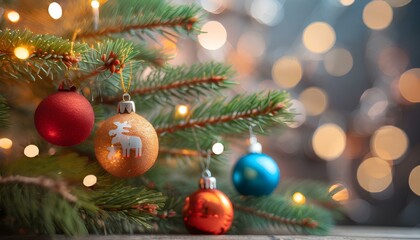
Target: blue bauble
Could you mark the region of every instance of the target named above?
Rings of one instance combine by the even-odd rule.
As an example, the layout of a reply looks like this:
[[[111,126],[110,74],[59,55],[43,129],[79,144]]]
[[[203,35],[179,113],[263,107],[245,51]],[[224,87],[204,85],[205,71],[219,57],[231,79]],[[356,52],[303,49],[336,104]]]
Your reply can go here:
[[[244,195],[250,195],[257,196],[268,195],[272,193],[277,186],[279,182],[280,178],[280,172],[279,168],[274,160],[269,156],[265,154],[259,153],[250,153],[240,158],[233,169],[232,178],[233,183],[238,192]]]

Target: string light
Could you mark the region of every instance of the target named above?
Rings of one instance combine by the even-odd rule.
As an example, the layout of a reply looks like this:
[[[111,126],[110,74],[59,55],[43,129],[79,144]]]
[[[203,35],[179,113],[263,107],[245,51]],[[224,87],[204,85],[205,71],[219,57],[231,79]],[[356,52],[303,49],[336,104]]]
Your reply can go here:
[[[409,180],[409,184],[410,188],[416,195],[420,196],[420,165],[419,165],[412,169],[411,173],[410,171]]]
[[[212,152],[217,155],[219,155],[223,153],[224,149],[224,145],[222,143],[218,142],[214,144],[213,144],[212,148]]]
[[[315,116],[319,115],[325,111],[328,105],[328,97],[325,91],[319,88],[315,87],[309,87],[302,92],[299,97],[299,101],[304,105],[308,116]]]
[[[83,185],[87,187],[91,187],[95,185],[97,182],[97,177],[94,175],[88,175],[84,177],[83,181]]]
[[[11,140],[8,138],[1,138],[0,141],[0,148],[6,149],[10,149],[11,148],[13,144],[12,140]]]
[[[49,6],[48,8],[48,12],[51,17],[52,18],[57,20],[58,19],[62,17],[62,9],[60,5],[56,2],[52,2]]]
[[[91,7],[95,9],[98,9],[100,5],[99,1],[95,0],[92,0],[91,3]]]
[[[299,192],[295,192],[292,196],[292,198],[293,202],[294,202],[299,205],[305,204],[306,200],[306,198],[303,194]]]
[[[24,150],[24,155],[27,157],[31,158],[35,157],[39,155],[39,148],[35,145],[31,145],[33,144],[26,146]]]
[[[356,0],[340,0],[340,3],[344,6],[348,6],[352,5],[355,1]]]
[[[324,64],[325,69],[330,75],[335,76],[337,77],[346,75],[352,68],[353,66],[353,58],[351,54],[348,50],[341,48],[337,48],[330,51],[325,55]]]
[[[14,49],[14,53],[17,58],[24,60],[28,58],[29,56],[29,52],[27,48],[23,47],[17,47]]]
[[[14,23],[18,22],[20,18],[20,16],[18,12],[14,11],[9,11],[11,12],[8,12],[7,16],[10,21]]]
[[[180,104],[182,105],[177,105],[176,108],[176,117],[184,117],[188,115],[189,111],[189,109],[187,105],[184,105]]]
[[[402,74],[399,80],[398,84],[398,88],[400,93],[403,98],[409,102],[413,103],[417,103],[420,102],[420,96],[419,92],[420,88],[420,68],[415,68],[408,70]]]

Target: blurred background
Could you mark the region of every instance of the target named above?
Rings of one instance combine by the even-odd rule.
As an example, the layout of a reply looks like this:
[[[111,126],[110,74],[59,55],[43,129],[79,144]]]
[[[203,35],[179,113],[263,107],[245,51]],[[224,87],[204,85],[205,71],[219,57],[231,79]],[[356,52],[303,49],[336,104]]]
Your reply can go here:
[[[333,195],[334,199],[343,203],[349,217],[341,223],[348,224],[408,226],[420,226],[420,67],[420,26],[420,1],[402,0],[317,0],[203,0],[197,1],[173,0],[174,3],[198,3],[209,13],[202,27],[203,34],[198,36],[198,43],[184,38],[174,42],[164,39],[159,39],[166,52],[175,55],[170,64],[190,64],[200,61],[216,61],[231,64],[237,72],[236,79],[240,84],[235,87],[232,94],[270,89],[285,89],[290,93],[294,109],[298,114],[294,122],[280,131],[269,133],[270,137],[260,137],[265,152],[277,160],[283,179],[311,179],[324,181],[331,185],[330,191],[340,185],[345,189]],[[16,12],[0,8],[2,17],[0,25],[27,27],[33,31],[43,33],[56,33],[60,28],[38,24],[38,20],[45,19],[52,24],[46,10],[49,6],[39,6],[38,1],[16,1],[16,11],[22,10],[29,19],[20,19]],[[230,158],[233,164],[246,150],[246,139],[237,141]],[[0,148],[7,149],[10,139],[0,137]],[[33,110],[41,99],[31,100],[23,99]],[[65,8],[68,1],[56,1]],[[28,135],[26,142],[36,138]],[[8,4],[13,6],[14,1],[8,0]],[[20,89],[29,93],[31,89]]]

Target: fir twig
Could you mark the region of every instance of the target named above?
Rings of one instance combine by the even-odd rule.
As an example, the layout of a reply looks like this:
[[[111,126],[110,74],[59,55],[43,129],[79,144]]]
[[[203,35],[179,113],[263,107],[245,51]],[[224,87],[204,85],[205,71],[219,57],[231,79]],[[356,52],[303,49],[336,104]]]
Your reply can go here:
[[[287,218],[273,215],[272,213],[263,212],[263,211],[255,209],[251,207],[248,207],[237,204],[234,204],[234,209],[249,214],[254,215],[258,217],[266,219],[270,221],[277,222],[281,224],[292,225],[301,226],[301,227],[313,229],[318,227],[318,222],[310,218],[305,218],[301,220],[297,220],[294,218]]]
[[[109,1],[100,8],[100,29],[96,30],[91,30],[92,22],[90,21],[81,26],[81,32],[76,36],[79,38],[96,38],[102,36],[110,36],[114,34],[119,34],[124,33],[135,34],[139,33],[148,36],[152,36],[150,31],[154,31],[166,37],[166,29],[171,29],[181,33],[184,32],[189,33],[195,30],[195,23],[197,22],[200,9],[196,5],[186,6],[173,6],[164,1],[158,0],[143,0],[141,1],[127,0],[125,1]]]
[[[239,95],[227,103],[225,103],[224,99],[220,100],[212,101],[202,104],[198,107],[192,110],[192,114],[190,119],[179,123],[171,124],[172,119],[160,119],[158,118],[154,120],[156,132],[160,135],[162,135],[188,129],[195,128],[202,131],[205,129],[218,134],[223,133],[242,132],[248,130],[249,125],[254,123],[266,126],[278,121],[286,119],[290,116],[286,110],[287,106],[287,98],[285,92],[274,92],[262,93],[245,96]]]

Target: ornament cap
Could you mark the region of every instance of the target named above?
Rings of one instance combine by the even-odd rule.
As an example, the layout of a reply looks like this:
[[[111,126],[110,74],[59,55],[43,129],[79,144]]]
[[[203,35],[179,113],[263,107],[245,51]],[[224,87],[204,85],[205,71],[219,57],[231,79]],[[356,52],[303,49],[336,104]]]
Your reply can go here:
[[[124,93],[123,96],[123,100],[119,102],[117,110],[118,113],[122,114],[134,112],[136,111],[135,109],[135,105],[134,101],[131,101],[131,98],[129,94],[128,93]]]
[[[200,178],[199,183],[200,190],[201,189],[216,189],[216,178],[212,177],[211,176],[211,172],[209,170],[205,170],[202,175],[202,178]]]
[[[260,144],[255,136],[251,136],[250,139],[250,144],[248,148],[248,151],[251,153],[262,153],[262,145]]]

